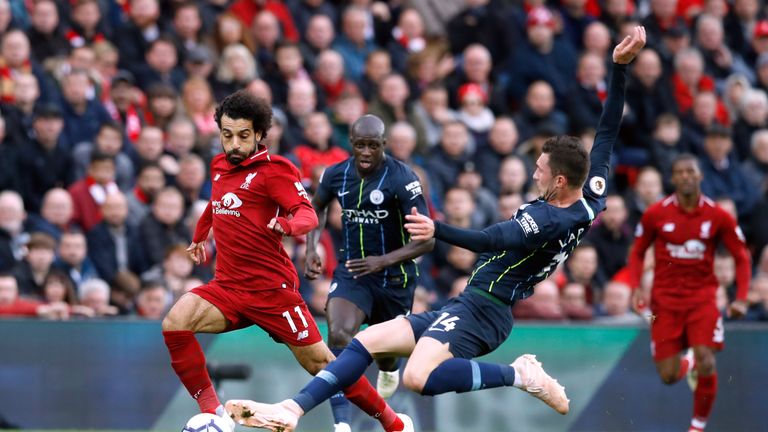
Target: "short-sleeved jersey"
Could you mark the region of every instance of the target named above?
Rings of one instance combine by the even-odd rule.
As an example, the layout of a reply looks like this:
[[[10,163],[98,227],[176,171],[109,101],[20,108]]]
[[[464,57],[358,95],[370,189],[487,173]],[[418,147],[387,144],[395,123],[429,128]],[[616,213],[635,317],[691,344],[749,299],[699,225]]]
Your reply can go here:
[[[652,295],[652,306],[659,305],[666,308],[684,308],[714,302],[718,285],[713,266],[716,249],[721,242],[738,258],[747,254],[743,234],[733,218],[709,198],[702,196],[697,207],[692,212],[687,212],[678,205],[677,196],[673,194],[648,208],[636,228],[636,240],[633,250],[640,258],[652,243],[655,259]],[[642,271],[642,259],[630,255],[630,272],[636,280]],[[737,284],[748,284],[750,273],[742,274],[748,266],[737,266]]]
[[[211,163],[212,197],[208,207],[198,223],[194,241],[203,241],[212,224],[216,241],[217,253],[215,280],[220,286],[254,291],[281,288],[298,289],[298,277],[290,258],[282,246],[282,236],[266,227],[272,218],[292,214],[300,207],[307,207],[314,211],[300,180],[298,169],[285,158],[269,154],[264,149],[235,167],[231,165],[223,154],[216,156]]]
[[[342,210],[342,246],[336,251],[339,263],[352,259],[375,255],[380,256],[402,247],[409,241],[410,236],[403,226],[405,222],[404,216],[410,212],[412,207],[416,207],[421,214],[429,214],[419,179],[410,167],[392,157],[387,156],[377,171],[362,179],[357,172],[353,157],[327,168],[323,174],[316,195],[324,202],[328,202],[335,197],[340,203]],[[415,261],[411,260],[384,269],[384,276],[403,275],[403,285],[418,275]],[[340,265],[336,271],[344,271],[344,266]]]
[[[495,224],[483,230],[491,243],[488,249],[481,255],[469,280],[467,288],[474,292],[484,292],[507,304],[512,304],[517,300],[529,297],[535,285],[549,276],[570,254],[591,226],[597,214],[605,208],[606,181],[612,148],[617,136],[623,107],[626,75],[626,66],[614,65],[609,94],[598,126],[594,144],[590,152],[590,167],[586,181],[582,189],[582,198],[566,208],[556,207],[541,198],[523,205],[510,220]]]

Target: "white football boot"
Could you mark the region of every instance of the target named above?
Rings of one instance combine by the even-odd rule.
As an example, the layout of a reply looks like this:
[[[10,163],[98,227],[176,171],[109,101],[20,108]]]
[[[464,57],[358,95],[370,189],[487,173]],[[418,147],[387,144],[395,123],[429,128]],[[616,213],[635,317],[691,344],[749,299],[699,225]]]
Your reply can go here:
[[[522,390],[541,400],[559,413],[564,415],[569,412],[569,400],[566,395],[564,387],[546,373],[542,367],[541,363],[537,361],[535,355],[525,354],[516,359],[511,365],[519,375],[522,385]]]
[[[276,432],[293,432],[297,426],[300,415],[300,409],[293,400],[286,400],[277,404],[267,404],[259,403],[249,400],[228,400],[225,405],[226,409],[231,415],[233,420],[238,424],[249,427],[266,429]]]
[[[398,388],[400,379],[399,370],[391,371],[392,372],[380,370],[378,374],[376,390],[380,394],[382,398],[386,399],[392,396]]]

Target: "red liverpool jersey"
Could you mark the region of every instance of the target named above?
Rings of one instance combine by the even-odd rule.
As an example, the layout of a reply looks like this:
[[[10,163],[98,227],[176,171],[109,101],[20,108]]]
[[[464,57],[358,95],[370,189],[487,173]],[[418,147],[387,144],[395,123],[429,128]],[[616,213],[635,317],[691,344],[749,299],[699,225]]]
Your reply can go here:
[[[296,270],[281,243],[282,236],[266,227],[272,218],[292,215],[299,211],[309,211],[314,218],[314,227],[318,223],[306,192],[301,183],[298,169],[290,162],[281,156],[271,155],[265,150],[261,150],[238,165],[231,165],[223,154],[217,155],[211,163],[212,199],[198,222],[193,242],[201,242],[207,237],[210,227],[213,227],[217,250],[215,280],[221,287],[255,291],[282,288],[298,289],[298,279]]]
[[[750,261],[743,234],[733,218],[710,199],[702,196],[697,207],[691,212],[684,211],[678,204],[677,198],[674,194],[648,208],[636,230],[636,239],[629,258],[629,268],[633,287],[638,287],[642,271],[645,252],[653,242],[655,262],[652,295],[652,306],[661,306],[665,308],[686,308],[709,302],[714,302],[718,285],[713,268],[714,257],[717,246],[722,242],[734,257],[736,266],[737,299],[746,299],[751,276]]]

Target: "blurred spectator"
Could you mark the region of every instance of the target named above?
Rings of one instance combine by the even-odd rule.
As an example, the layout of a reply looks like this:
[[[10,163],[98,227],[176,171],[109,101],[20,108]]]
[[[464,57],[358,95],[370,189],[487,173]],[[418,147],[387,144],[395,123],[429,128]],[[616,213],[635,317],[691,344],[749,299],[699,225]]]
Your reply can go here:
[[[424,49],[408,56],[407,61],[406,73],[412,88],[414,94],[419,95],[429,86],[435,84],[440,83],[453,72],[456,66],[456,59],[451,55],[447,44],[442,40],[433,40],[428,42]]]
[[[496,222],[498,209],[495,196],[487,189],[482,186],[482,175],[473,162],[467,162],[464,166],[456,180],[456,186],[469,191],[476,204],[476,211],[473,215],[473,226],[488,226]]]
[[[603,57],[594,54],[586,53],[579,58],[576,75],[576,84],[571,91],[568,102],[568,114],[570,131],[578,133],[589,128],[596,128],[602,111],[602,107],[607,94],[606,70]]]
[[[311,25],[313,18],[320,16],[328,18],[331,23],[336,22],[337,18],[337,13],[336,8],[333,3],[325,0],[287,0],[286,2],[293,18],[296,26],[303,34]]]
[[[66,274],[56,269],[52,269],[45,275],[42,285],[42,301],[47,304],[65,303],[71,307],[77,304],[77,295],[73,283]]]
[[[140,240],[143,246],[143,252],[148,266],[152,266],[162,262],[165,252],[170,246],[177,244],[189,244],[191,237],[190,230],[183,224],[184,202],[182,194],[175,188],[167,187],[158,192],[151,207],[151,211],[142,221],[139,226]]]
[[[545,279],[535,286],[533,295],[523,301],[516,302],[513,308],[513,315],[518,319],[524,320],[528,319],[551,320],[561,320],[565,318],[561,304],[559,291],[557,285],[549,279]]]
[[[94,278],[83,282],[80,288],[80,301],[82,305],[92,309],[97,317],[117,315],[118,311],[116,307],[109,304],[110,296],[110,287],[106,282],[100,279]]]
[[[508,117],[497,117],[494,122],[490,130],[488,137],[488,145],[483,147],[478,148],[475,157],[475,162],[482,177],[482,185],[497,196],[500,191],[500,183],[498,177],[502,160],[511,155],[517,146],[518,140],[518,130],[513,120]]]
[[[365,9],[355,6],[350,6],[343,11],[341,28],[343,32],[338,35],[333,44],[333,49],[340,53],[344,59],[346,75],[349,79],[356,82],[360,80],[363,74],[366,57],[376,48],[376,44],[370,36],[366,35],[366,29],[368,16]]]
[[[194,264],[187,253],[185,244],[174,244],[165,249],[162,261],[146,272],[142,274],[142,279],[146,281],[162,281],[162,283],[169,291],[175,301],[179,299],[185,292],[185,281],[191,276],[194,269]]]
[[[117,307],[120,315],[129,315],[135,308],[135,299],[141,287],[141,282],[138,276],[134,272],[125,271],[116,273],[111,285],[110,296],[110,303]]]
[[[161,320],[164,316],[171,304],[172,300],[171,296],[167,289],[162,283],[155,281],[151,281],[143,284],[138,294],[136,301],[136,312],[139,317],[149,320]]]
[[[275,48],[275,61],[276,67],[272,70],[266,70],[265,79],[269,84],[271,90],[274,103],[278,105],[284,105],[287,100],[287,96],[291,82],[302,79],[308,79],[309,75],[304,66],[300,50],[298,44],[290,42],[279,42]]]
[[[330,123],[325,113],[321,112],[316,112],[309,115],[306,120],[304,132],[305,139],[304,144],[298,146],[294,151],[299,163],[302,180],[305,186],[311,184],[312,171],[318,166],[329,166],[347,159],[350,155],[346,151],[336,146],[332,139],[332,131]]]
[[[19,172],[24,174],[21,178],[22,195],[29,210],[33,212],[39,211],[42,199],[45,192],[52,188],[69,186],[74,179],[73,162],[69,147],[62,142],[62,131],[64,127],[64,123],[61,110],[54,104],[43,104],[36,108],[32,131],[35,137],[33,141],[22,148],[18,156]]]
[[[81,142],[92,142],[96,136],[102,124],[112,121],[110,115],[99,101],[95,99],[88,99],[87,93],[90,83],[87,73],[83,70],[74,69],[62,78],[62,82],[64,130],[63,134],[69,146],[74,146]]]
[[[715,255],[713,266],[713,272],[720,287],[724,288],[726,295],[726,305],[730,303],[729,298],[735,298],[735,292],[736,266],[732,255],[726,251],[717,251]]]
[[[72,2],[72,7],[70,17],[69,27],[66,33],[66,38],[72,47],[77,47],[102,42],[108,39],[112,40],[112,33],[108,27],[102,20],[102,15],[98,0],[77,0]]]
[[[524,161],[519,157],[511,154],[502,160],[498,170],[498,181],[499,193],[504,194],[519,194],[524,196],[526,194],[529,181],[529,172]]]
[[[190,51],[199,48],[204,47],[207,42],[202,35],[202,20],[200,8],[195,2],[182,2],[173,10],[173,15],[171,32],[175,40],[180,64],[189,59]]]
[[[286,113],[287,122],[284,134],[285,136],[285,147],[281,149],[281,153],[289,153],[298,145],[303,142],[303,128],[308,115],[316,111],[317,106],[317,102],[314,84],[308,80],[303,79],[293,81],[289,83],[286,109]]]
[[[495,120],[494,114],[487,106],[487,96],[483,90],[479,85],[472,83],[462,85],[458,90],[459,108],[457,117],[469,130],[478,146],[484,146],[487,142],[487,135]]]
[[[547,82],[553,89],[557,101],[564,103],[571,87],[576,66],[576,55],[570,45],[565,43],[555,43],[554,32],[556,24],[554,16],[546,7],[540,6],[528,12],[526,23],[527,38],[516,48],[505,68],[505,72],[508,76],[507,84],[509,97],[516,101],[520,101],[529,85],[538,80]]]
[[[256,49],[256,58],[259,69],[264,72],[265,76],[277,72],[276,55],[276,48],[281,39],[281,30],[279,22],[273,13],[265,10],[259,13],[254,19],[251,27]]]
[[[573,49],[578,50],[582,50],[585,30],[589,24],[596,21],[594,16],[590,15],[587,10],[587,0],[566,0],[561,2],[559,9],[559,18],[562,23],[562,30],[560,36],[563,42],[570,44]]]
[[[196,148],[197,144],[197,131],[194,123],[188,117],[180,116],[171,121],[167,128],[167,140],[165,149],[173,158],[180,159],[190,154],[195,150],[199,150],[203,154],[210,154],[210,149]]]
[[[477,259],[477,254],[461,247],[450,245],[447,248],[445,257],[446,261],[445,265],[441,266],[439,271],[435,279],[435,283],[437,287],[440,300],[443,301],[458,296],[466,285],[467,279],[472,273],[473,266]]]
[[[410,92],[406,81],[402,75],[393,73],[385,77],[381,80],[377,95],[369,105],[369,112],[379,117],[384,123],[387,128],[396,122],[401,121],[406,121],[412,125],[417,133],[417,151],[421,153],[425,152],[426,146],[426,139],[424,131],[424,126],[414,112],[413,106],[409,101]]]
[[[524,106],[514,117],[515,123],[518,128],[520,141],[526,141],[539,132],[540,128],[547,127],[548,129],[547,133],[554,135],[565,134],[568,130],[568,118],[563,112],[556,108],[557,99],[553,87],[545,81],[534,81],[527,89]]]
[[[57,258],[54,263],[54,267],[64,272],[69,277],[78,293],[78,297],[82,299],[81,284],[86,280],[99,277],[93,262],[88,257],[88,253],[86,239],[85,235],[79,231],[72,230],[62,233],[59,244]]]
[[[625,202],[629,212],[628,224],[634,228],[647,208],[659,200],[663,197],[663,188],[661,175],[657,169],[651,166],[642,168],[637,176],[634,186],[627,192]]]
[[[56,243],[55,239],[49,235],[41,232],[37,232],[31,234],[28,242],[26,246],[26,253],[23,260],[18,263],[12,271],[18,282],[19,294],[23,297],[39,299],[43,299],[44,292],[43,287],[47,276],[50,271],[55,257]]]
[[[218,53],[223,53],[226,48],[230,45],[237,44],[243,44],[251,53],[255,53],[255,45],[248,27],[250,23],[246,24],[239,20],[236,16],[229,12],[223,12],[216,17],[216,21],[213,30],[213,46]]]
[[[351,144],[349,141],[349,130],[352,124],[359,118],[366,113],[366,102],[359,93],[350,89],[340,94],[338,99],[334,105],[331,119],[334,131],[333,138],[338,147],[346,151],[351,152]],[[273,125],[268,138],[272,135],[273,131],[277,128]]]
[[[611,281],[606,284],[602,301],[596,310],[594,323],[599,323],[615,325],[630,324],[638,324],[643,322],[643,318],[630,310],[632,293],[630,287],[623,282]]]
[[[172,86],[159,84],[149,88],[147,94],[147,109],[145,115],[147,126],[154,126],[163,130],[176,115],[179,111],[179,105],[176,91]]]
[[[141,167],[147,164],[157,164],[163,170],[164,174],[170,177],[175,176],[178,172],[178,163],[173,156],[163,154],[164,144],[164,135],[163,130],[153,126],[148,126],[143,128],[134,146],[135,154],[134,167]]]
[[[362,77],[356,81],[364,98],[369,101],[375,97],[379,90],[379,85],[384,78],[392,74],[391,58],[388,52],[384,50],[376,49],[371,52],[365,60],[365,66]]]
[[[70,45],[64,35],[56,3],[51,0],[40,0],[35,2],[31,12],[31,27],[27,31],[32,49],[32,57],[37,61],[41,63],[49,58],[68,55]]]
[[[592,227],[587,233],[584,240],[595,246],[600,265],[598,270],[601,274],[600,280],[610,280],[622,268],[627,264],[627,256],[633,240],[632,230],[627,224],[628,213],[623,198],[619,195],[609,195],[606,199],[606,209],[599,217],[599,223]]]
[[[565,262],[564,275],[567,282],[573,282],[583,284],[586,290],[586,298],[588,303],[593,305],[601,301],[603,290],[601,277],[598,273],[598,270],[602,264],[599,260],[599,256],[596,247],[590,243],[582,242],[573,250]],[[564,286],[564,282],[559,285]]]
[[[158,39],[165,29],[161,27],[162,23],[159,21],[160,11],[158,0],[131,0],[128,12],[128,19],[117,32],[120,36],[116,41],[120,52],[120,67],[131,70],[135,74],[139,73],[139,68],[145,63],[145,55],[154,41]]]
[[[445,87],[440,84],[430,84],[421,94],[418,101],[414,105],[414,113],[424,127],[426,146],[422,151],[428,151],[437,146],[441,138],[443,125],[452,121],[457,120],[457,116],[455,112],[449,108],[448,99],[448,93]]]
[[[387,144],[387,151],[395,158],[409,165],[420,165],[415,162],[414,156],[414,152],[416,148],[416,133],[413,127],[408,122],[396,122],[388,129]]]
[[[680,51],[674,58],[674,65],[675,71],[671,78],[672,82],[673,90],[679,113],[684,114],[688,113],[694,106],[694,102],[697,95],[704,92],[714,94],[715,88],[715,83],[711,76],[705,74],[704,67],[704,60],[700,52],[694,48],[689,48]],[[727,116],[727,111],[722,103],[716,98],[716,110],[711,116],[717,119],[721,124],[727,124],[729,120]]]
[[[509,220],[515,215],[517,211],[524,202],[523,195],[518,193],[508,193],[499,195],[498,200],[498,218],[497,222],[501,222]]]
[[[401,11],[399,15],[397,24],[392,30],[392,37],[387,47],[391,57],[393,68],[400,73],[406,73],[408,57],[424,50],[427,44],[424,32],[424,25],[421,16],[417,10],[408,8]]]
[[[430,180],[433,195],[437,197],[442,197],[450,187],[454,185],[460,171],[468,160],[470,155],[468,150],[469,142],[469,135],[465,126],[456,120],[443,125],[443,132],[441,141],[439,146],[433,149],[426,163],[426,168],[430,175]]]
[[[584,53],[590,53],[596,55],[605,61],[609,58],[613,43],[611,32],[607,26],[603,23],[598,21],[594,21],[589,23],[584,30],[582,44]],[[612,3],[612,1],[610,0],[605,3]],[[637,60],[635,60],[635,64],[637,64]]]
[[[135,142],[141,130],[143,124],[145,120],[143,110],[139,107],[137,95],[138,90],[135,86],[135,80],[132,74],[126,70],[116,71],[109,84],[108,98],[104,99],[104,106],[110,115],[113,121],[118,123],[130,142]]]
[[[192,153],[182,157],[179,161],[179,171],[175,179],[175,184],[184,197],[184,205],[185,213],[191,206],[195,202],[200,199],[206,200],[210,199],[210,184],[207,183],[206,172],[206,167],[202,158],[196,154]]]
[[[472,44],[484,45],[494,58],[501,60],[512,52],[516,42],[516,34],[510,24],[511,15],[502,2],[495,0],[464,0],[465,8],[447,22],[446,30],[453,54],[459,54]]]
[[[758,129],[751,136],[750,144],[751,152],[750,156],[741,164],[741,169],[750,182],[751,187],[755,188],[761,195],[768,191],[768,129]]]
[[[313,75],[313,77],[319,88],[323,97],[324,103],[329,106],[333,106],[344,91],[350,91],[355,88],[354,84],[344,79],[344,66],[343,59],[340,54],[335,51],[329,49],[322,52],[317,56],[317,67]]]
[[[290,11],[283,1],[277,0],[235,0],[230,7],[230,12],[236,16],[242,21],[244,25],[249,26],[253,23],[256,29],[260,23],[254,21],[266,11],[276,19],[282,29],[284,38],[288,40],[296,42],[299,36]]]
[[[92,153],[88,167],[87,176],[70,186],[68,190],[74,202],[74,209],[72,221],[87,232],[103,219],[100,208],[108,195],[119,193],[119,189],[115,181],[115,159],[107,154]]]
[[[727,45],[735,52],[745,57],[750,53],[750,46],[751,34],[760,16],[764,17],[765,13],[760,9],[758,0],[735,0],[727,15],[723,21]]]
[[[142,166],[137,175],[136,183],[134,189],[127,195],[128,209],[127,224],[137,228],[141,221],[149,212],[149,206],[158,192],[165,187],[165,177],[161,168],[156,164],[149,163]]]
[[[657,119],[656,125],[653,134],[653,139],[650,144],[650,160],[653,166],[659,170],[662,176],[664,186],[664,190],[671,193],[673,189],[671,182],[670,184],[672,164],[676,157],[681,154],[687,152],[681,139],[682,132],[680,122],[676,115],[668,113],[660,115]]]
[[[15,86],[13,77],[23,73],[32,73],[37,79],[40,91],[41,99],[47,101],[55,101],[58,93],[53,85],[48,79],[46,73],[36,61],[30,57],[30,41],[24,32],[18,29],[12,29],[5,32],[0,43],[0,100],[4,103],[13,103],[15,99]]]
[[[25,231],[24,222],[27,217],[25,210],[23,201],[20,195],[13,191],[2,191],[0,194],[0,272],[6,272],[10,271],[23,259],[29,236]]]
[[[67,190],[60,188],[54,188],[47,191],[43,199],[42,206],[39,215],[33,213],[29,215],[27,222],[31,232],[40,231],[48,234],[58,241],[62,232],[66,231],[70,228],[74,209],[74,205],[72,198]]]
[[[493,71],[493,58],[487,48],[479,44],[473,44],[466,47],[463,52],[462,61],[451,75],[447,77],[446,84],[449,94],[451,108],[459,109],[459,89],[463,84],[473,83],[479,86],[486,93],[487,104],[495,114],[501,114],[507,112],[509,108],[503,86],[497,79]],[[497,61],[501,61],[501,57]]]
[[[704,61],[704,72],[708,75],[714,78],[720,88],[726,78],[733,73],[740,73],[750,77],[754,76],[753,72],[738,53],[732,51],[725,43],[723,23],[721,18],[710,14],[702,14],[697,17],[696,24],[696,44],[701,51]]]
[[[258,70],[254,59],[250,51],[246,46],[239,43],[234,43],[227,46],[221,55],[213,86],[216,101],[220,101],[226,96],[246,86],[252,81],[258,77]]]
[[[567,318],[577,320],[588,320],[592,319],[593,313],[593,309],[586,303],[586,290],[583,284],[575,283],[569,283],[562,290],[560,301],[563,313]]]
[[[182,101],[185,110],[185,114],[194,122],[199,136],[202,141],[208,141],[214,136],[218,134],[218,128],[214,116],[216,102],[214,98],[210,84],[206,80],[199,78],[190,78],[184,82],[181,93]]]
[[[21,72],[16,75],[14,82],[14,88],[13,93],[14,97],[12,102],[2,102],[0,106],[6,125],[16,125],[16,127],[6,127],[6,131],[5,143],[14,146],[18,151],[29,142],[33,140],[32,126],[35,115],[35,108],[40,95],[40,90],[37,78],[32,73],[26,72]]]
[[[37,317],[45,319],[69,319],[69,309],[67,305],[61,302],[49,305],[36,301],[26,300],[19,297],[16,280],[12,275],[0,272],[0,316],[26,316]]]
[[[630,122],[634,136],[633,142],[636,147],[641,147],[651,139],[650,135],[657,126],[658,118],[665,113],[677,116],[676,105],[672,89],[667,79],[663,79],[663,70],[659,55],[652,49],[646,48],[639,53],[630,72],[630,78],[627,89],[626,102],[630,108],[632,114]]]
[[[747,320],[756,321],[768,321],[768,277],[764,276],[758,276],[752,281],[751,294],[752,303],[748,311],[746,318]]]
[[[101,208],[104,217],[103,221],[96,225],[87,233],[87,242],[89,255],[101,279],[112,283],[118,272],[130,271],[137,272],[143,270],[143,259],[137,229],[126,224],[126,220],[128,213],[128,206],[126,198],[123,194],[119,192],[106,197]]]
[[[134,72],[138,83],[141,88],[147,89],[160,84],[173,87],[176,91],[180,90],[185,78],[185,74],[178,66],[178,53],[174,41],[167,36],[160,36],[149,44],[144,58],[139,67],[134,68]],[[152,1],[150,0],[139,0],[142,1]]]
[[[134,183],[134,170],[133,163],[127,155],[120,152],[123,145],[123,135],[120,126],[113,122],[107,122],[101,126],[95,138],[94,142],[82,142],[75,147],[72,151],[73,158],[75,162],[74,170],[75,174],[75,178],[82,179],[88,174],[91,158],[96,154],[105,155],[114,159],[115,167],[115,182],[121,190],[125,191],[129,190]]]
[[[733,137],[735,156],[739,162],[743,162],[751,156],[752,152],[752,140],[755,132],[760,129],[768,128],[768,96],[765,91],[756,89],[746,89],[741,99],[738,118],[733,128]]]
[[[738,121],[740,114],[742,99],[745,93],[752,88],[748,78],[740,74],[731,74],[725,81],[722,92],[723,96],[723,102],[726,107],[730,119]],[[765,59],[768,60],[768,55]]]
[[[311,72],[315,72],[317,68],[316,61],[319,54],[324,51],[330,49],[335,37],[335,31],[333,21],[329,15],[323,13],[312,15],[309,19],[305,26],[300,26],[300,28],[305,29],[303,38],[300,47],[303,59],[307,69]],[[324,6],[330,6],[326,3],[323,3]],[[302,0],[298,0],[305,4]]]
[[[743,217],[749,214],[757,201],[759,197],[757,190],[750,184],[748,179],[740,168],[733,152],[733,144],[730,134],[730,129],[716,126],[708,131],[704,143],[704,155],[701,160],[703,180],[702,185],[702,191],[706,196],[715,197],[726,195],[733,199],[737,207],[739,215]]]
[[[659,0],[650,0],[650,13],[640,23],[645,27],[647,36],[647,46],[654,49],[658,49],[661,44],[662,35],[669,29],[678,26],[685,26],[684,20],[678,16],[676,11],[677,1]]]

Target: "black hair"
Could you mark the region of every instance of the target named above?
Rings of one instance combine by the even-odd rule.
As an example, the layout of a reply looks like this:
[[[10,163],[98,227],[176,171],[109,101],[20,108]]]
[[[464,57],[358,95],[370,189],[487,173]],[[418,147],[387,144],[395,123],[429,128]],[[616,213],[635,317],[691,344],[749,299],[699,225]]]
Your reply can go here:
[[[542,152],[549,155],[549,166],[552,172],[552,176],[563,175],[567,180],[570,188],[581,188],[586,180],[590,166],[589,155],[579,139],[572,136],[562,135],[547,139],[543,147]]]
[[[674,170],[675,166],[680,162],[685,161],[693,161],[699,170],[701,172],[701,166],[698,158],[694,155],[690,153],[682,153],[674,158],[671,165],[671,169]]]
[[[98,151],[94,151],[91,155],[90,160],[90,164],[93,164],[97,162],[107,161],[111,161],[114,165],[115,161],[115,160],[114,156]]]
[[[220,130],[221,128],[221,120],[225,115],[232,119],[242,119],[251,120],[254,133],[259,133],[262,140],[266,137],[268,131],[271,126],[272,116],[272,111],[271,107],[266,100],[256,97],[252,93],[245,89],[241,89],[227,96],[217,107],[215,111],[215,120]]]

